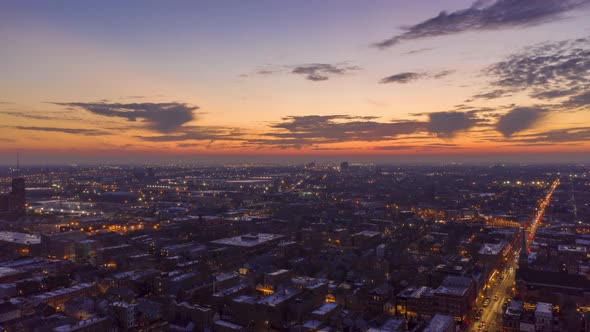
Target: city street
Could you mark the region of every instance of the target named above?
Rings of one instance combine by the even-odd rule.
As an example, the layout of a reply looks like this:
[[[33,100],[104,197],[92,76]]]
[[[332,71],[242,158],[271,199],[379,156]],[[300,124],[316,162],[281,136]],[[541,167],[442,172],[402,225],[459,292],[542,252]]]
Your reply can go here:
[[[489,288],[484,293],[479,295],[476,301],[476,307],[472,315],[472,319],[479,309],[483,309],[483,315],[479,321],[472,320],[472,325],[470,331],[502,331],[502,307],[506,300],[511,299],[513,295],[512,287],[514,287],[516,270],[518,268],[519,248],[514,248],[507,258],[507,265],[503,271],[494,272],[488,283]],[[541,220],[545,210],[550,201],[553,194],[560,182],[556,179],[543,199],[539,201],[539,205],[536,213],[528,230],[527,239],[527,247],[534,239],[535,232]],[[483,308],[483,303],[486,297],[490,299],[489,305]],[[502,272],[506,272],[501,281],[500,279]],[[493,299],[495,295],[499,296],[497,300]]]
[[[477,304],[477,310],[474,310],[474,314],[478,309],[483,309],[483,315],[479,321],[472,320],[472,325],[469,331],[501,331],[502,327],[502,306],[505,301],[512,298],[512,288],[514,285],[515,276],[517,265],[518,256],[510,255],[503,280],[500,280],[501,275],[501,271],[497,272],[490,281],[489,287],[485,293],[479,296],[476,302]],[[490,298],[489,306],[483,308],[483,303],[486,297]],[[480,330],[479,327],[483,322],[485,325]],[[498,299],[494,301],[494,295],[498,295]]]

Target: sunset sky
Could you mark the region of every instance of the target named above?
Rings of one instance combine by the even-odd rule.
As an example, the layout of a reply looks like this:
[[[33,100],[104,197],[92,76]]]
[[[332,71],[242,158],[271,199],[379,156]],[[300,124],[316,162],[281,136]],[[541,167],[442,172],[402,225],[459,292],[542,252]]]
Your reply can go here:
[[[58,162],[157,160],[211,156],[238,159],[247,156],[290,157],[355,156],[367,159],[458,160],[506,158],[541,161],[590,160],[590,0],[406,1],[381,0],[263,1],[35,1],[2,1],[0,10],[0,164],[12,164],[17,151],[27,163]]]

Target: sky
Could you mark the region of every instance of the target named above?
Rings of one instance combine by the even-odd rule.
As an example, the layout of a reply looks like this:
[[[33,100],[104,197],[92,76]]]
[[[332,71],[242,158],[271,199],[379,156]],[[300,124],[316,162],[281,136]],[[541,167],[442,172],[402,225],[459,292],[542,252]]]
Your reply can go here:
[[[8,0],[0,5],[0,164],[12,164],[18,151],[24,163],[99,162],[249,160],[339,159],[390,161],[489,161],[582,162],[590,159],[590,0],[560,0],[398,1],[394,0],[250,1],[46,1]]]

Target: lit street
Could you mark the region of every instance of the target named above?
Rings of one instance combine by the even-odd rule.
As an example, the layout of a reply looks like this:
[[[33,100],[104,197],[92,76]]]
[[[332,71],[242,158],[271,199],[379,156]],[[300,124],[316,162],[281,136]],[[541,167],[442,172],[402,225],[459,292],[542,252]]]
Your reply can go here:
[[[517,265],[518,256],[515,257],[511,255],[504,277],[500,272],[495,273],[489,284],[490,287],[484,295],[480,295],[477,300],[477,310],[483,309],[483,313],[482,318],[478,321],[473,321],[470,331],[492,331],[501,330],[502,326],[502,306],[505,302],[507,300],[512,298],[512,288],[514,283]],[[486,297],[490,298],[489,304],[487,307],[483,307],[483,303]],[[493,299],[495,295],[499,296],[497,300]],[[482,324],[486,324],[480,330],[479,327]],[[474,310],[474,315],[476,311]]]

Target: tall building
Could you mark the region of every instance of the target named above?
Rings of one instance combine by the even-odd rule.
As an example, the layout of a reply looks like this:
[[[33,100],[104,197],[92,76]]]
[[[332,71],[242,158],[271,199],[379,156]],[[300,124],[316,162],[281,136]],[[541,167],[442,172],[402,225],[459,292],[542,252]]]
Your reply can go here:
[[[25,210],[25,205],[26,201],[25,196],[26,189],[25,188],[25,178],[14,178],[12,181],[12,190],[11,194],[13,198],[12,204],[10,207],[12,212],[17,213],[20,215],[24,214]]]
[[[16,219],[25,215],[25,206],[26,202],[25,195],[26,190],[25,187],[25,182],[24,178],[14,178],[12,181],[12,185],[11,192],[7,194],[0,195],[0,216],[11,219]]]

